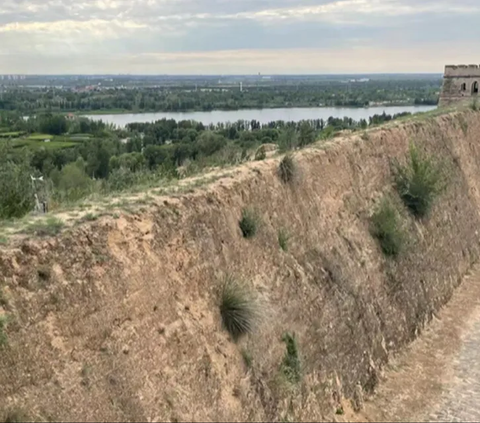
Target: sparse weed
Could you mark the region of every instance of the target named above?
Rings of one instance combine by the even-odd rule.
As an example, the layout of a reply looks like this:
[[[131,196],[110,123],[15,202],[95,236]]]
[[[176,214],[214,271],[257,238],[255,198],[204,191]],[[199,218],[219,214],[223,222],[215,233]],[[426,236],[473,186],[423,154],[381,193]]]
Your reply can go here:
[[[294,160],[292,154],[286,154],[280,163],[278,170],[279,176],[283,183],[290,183],[294,181],[297,171],[296,164]]]
[[[259,218],[258,214],[254,209],[248,208],[244,208],[242,211],[242,215],[241,220],[238,222],[244,238],[250,238],[254,236],[257,232],[258,227],[259,223]]]
[[[404,203],[415,216],[420,217],[426,216],[430,210],[436,197],[445,189],[445,179],[440,164],[436,163],[432,158],[427,156],[419,151],[414,144],[411,144],[409,154],[406,165],[402,165],[397,162],[393,162],[395,182],[397,190]]]
[[[247,369],[251,369],[253,365],[253,358],[251,354],[248,350],[244,348],[244,349],[241,350],[242,357],[245,365]]]
[[[479,107],[477,99],[475,98],[471,104],[470,107],[473,111],[478,111],[479,109]]]
[[[3,415],[1,420],[5,423],[19,423],[31,421],[31,418],[27,416],[27,415],[23,410],[19,409],[11,409],[4,416]]]
[[[258,316],[256,303],[251,292],[242,284],[230,276],[226,278],[221,295],[220,308],[220,312],[224,328],[230,333],[234,341],[245,335],[253,332]]]
[[[394,205],[390,199],[384,198],[373,215],[371,221],[371,231],[373,236],[378,240],[385,255],[390,256],[397,256],[401,251],[403,247],[405,239],[398,213]]]
[[[88,212],[83,218],[84,221],[94,221],[98,219],[98,215],[97,215],[92,212]]]
[[[28,234],[33,234],[39,236],[53,236],[57,234],[61,231],[64,226],[63,221],[57,218],[53,217],[49,217],[48,219],[44,220],[39,220],[32,223],[25,228],[24,232]]]
[[[461,129],[464,135],[467,136],[468,134],[468,123],[462,114],[458,116],[458,121]]]
[[[298,346],[295,334],[285,333],[282,338],[282,340],[286,345],[286,351],[282,363],[281,368],[282,372],[286,379],[288,381],[293,384],[300,382],[301,378],[301,363]]]
[[[1,315],[3,316],[0,316],[0,347],[2,347],[6,345],[8,341],[7,335],[6,335],[5,331],[7,324],[7,318],[5,315]]]
[[[290,239],[290,235],[286,229],[284,228],[280,228],[278,231],[278,241],[280,246],[283,251],[288,251],[288,244]]]

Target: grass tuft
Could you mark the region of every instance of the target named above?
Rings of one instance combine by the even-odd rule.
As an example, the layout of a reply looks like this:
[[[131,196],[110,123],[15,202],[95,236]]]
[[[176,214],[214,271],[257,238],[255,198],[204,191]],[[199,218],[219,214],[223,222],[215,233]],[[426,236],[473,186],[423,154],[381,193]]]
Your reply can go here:
[[[440,164],[436,163],[432,158],[427,156],[419,151],[414,144],[411,144],[409,153],[406,164],[402,165],[397,162],[393,162],[394,168],[394,174],[396,187],[399,194],[404,203],[413,214],[417,217],[425,217],[429,212],[436,198],[445,188],[445,179]]]
[[[242,216],[239,222],[240,229],[244,238],[249,238],[253,237],[257,233],[259,222],[259,218],[258,214],[254,209],[248,208],[244,208],[242,211]]]
[[[8,341],[7,335],[6,335],[5,331],[7,324],[7,318],[4,314],[3,316],[0,316],[0,347],[2,347],[6,345]]]
[[[283,359],[281,368],[282,372],[285,377],[290,383],[295,384],[301,381],[301,363],[298,345],[295,334],[285,333],[282,338],[282,340],[286,345],[286,351]]]
[[[278,170],[279,176],[283,183],[290,183],[294,181],[297,171],[296,165],[293,159],[293,154],[286,154],[280,163]]]
[[[288,244],[290,239],[290,235],[286,229],[284,228],[280,228],[278,231],[278,241],[281,249],[286,252],[288,251]]]
[[[265,146],[261,145],[256,152],[255,156],[255,160],[258,161],[265,160],[266,158],[266,151]]]
[[[394,205],[390,199],[384,198],[371,218],[371,233],[379,242],[383,252],[385,255],[394,257],[399,255],[403,248],[405,240],[405,236],[401,226],[399,215]]]
[[[225,281],[221,295],[220,310],[223,326],[230,334],[235,341],[245,335],[253,332],[258,315],[255,301],[250,291],[242,284],[231,277],[227,277]]]

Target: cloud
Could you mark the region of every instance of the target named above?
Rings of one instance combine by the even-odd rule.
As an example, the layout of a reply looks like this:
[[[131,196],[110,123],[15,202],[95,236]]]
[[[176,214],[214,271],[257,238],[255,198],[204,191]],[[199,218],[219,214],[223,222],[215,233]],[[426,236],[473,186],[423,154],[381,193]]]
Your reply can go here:
[[[59,73],[69,70],[68,60],[74,61],[83,55],[88,69],[98,72],[111,67],[105,61],[107,54],[118,67],[118,73],[134,69],[141,72],[141,63],[148,63],[148,68],[163,71],[160,63],[153,65],[145,59],[157,55],[186,54],[194,60],[200,60],[197,54],[201,52],[251,51],[250,60],[262,61],[262,51],[276,52],[281,63],[281,51],[297,51],[307,57],[307,51],[331,51],[333,61],[337,53],[346,54],[353,48],[362,48],[370,51],[389,52],[392,72],[399,66],[392,51],[416,50],[420,44],[426,49],[436,48],[439,59],[451,62],[445,49],[438,49],[438,40],[458,46],[480,36],[480,2],[476,0],[184,0],[0,0],[0,72],[31,72],[31,66],[27,66],[28,56],[37,55],[36,63],[63,57],[63,63],[55,61]],[[302,69],[310,69],[314,74],[319,66],[304,64]],[[212,74],[218,61],[210,61]],[[174,64],[168,65],[169,72],[175,72]],[[418,57],[418,67],[425,66]],[[376,63],[369,63],[373,70]],[[432,63],[431,70],[438,70]],[[97,54],[100,60],[92,59]]]

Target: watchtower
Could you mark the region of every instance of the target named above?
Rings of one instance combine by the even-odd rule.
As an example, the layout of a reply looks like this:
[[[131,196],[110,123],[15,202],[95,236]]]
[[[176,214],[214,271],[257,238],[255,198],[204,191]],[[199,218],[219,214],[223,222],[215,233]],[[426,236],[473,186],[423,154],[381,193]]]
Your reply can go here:
[[[442,90],[440,97],[439,106],[447,106],[453,103],[475,98],[479,95],[480,75],[480,65],[446,65]]]

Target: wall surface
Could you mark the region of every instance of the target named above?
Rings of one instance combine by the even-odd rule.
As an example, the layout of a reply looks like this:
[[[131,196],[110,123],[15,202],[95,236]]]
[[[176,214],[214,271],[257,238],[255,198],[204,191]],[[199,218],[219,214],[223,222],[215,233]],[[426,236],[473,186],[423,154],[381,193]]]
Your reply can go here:
[[[480,66],[476,65],[460,65],[456,66],[452,65],[447,65],[445,69],[444,79],[439,101],[439,106],[448,106],[463,101],[478,97],[480,82]]]
[[[38,420],[112,421],[310,420],[331,419],[342,397],[351,398],[361,385],[365,392],[372,391],[389,356],[413,341],[438,308],[445,304],[479,254],[480,202],[480,114],[471,111],[393,125],[375,131],[295,153],[300,176],[294,185],[282,185],[277,175],[278,158],[252,163],[239,168],[234,178],[222,179],[201,190],[174,198],[155,198],[157,204],[135,215],[125,214],[116,219],[108,216],[75,228],[55,238],[24,240],[17,246],[0,250],[2,297],[0,313],[9,315],[8,344],[0,352],[0,413],[17,408]],[[412,140],[443,161],[449,176],[448,187],[427,220],[416,221],[403,209],[404,224],[409,234],[409,247],[399,259],[386,259],[369,231],[369,216],[383,194],[393,194],[390,159],[403,160]],[[221,327],[218,304],[219,289],[226,273],[242,279],[256,292],[263,314],[255,334],[234,344]],[[296,332],[302,359],[303,380],[296,388],[287,388],[278,377],[285,346],[280,338],[285,331]],[[256,207],[263,221],[256,238],[245,240],[237,224],[243,207]],[[276,234],[282,226],[292,234],[287,253],[280,249]],[[242,357],[242,349],[251,356],[252,366],[248,369]]]

